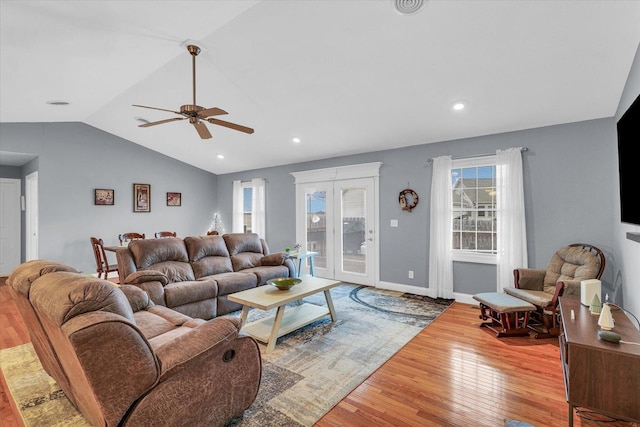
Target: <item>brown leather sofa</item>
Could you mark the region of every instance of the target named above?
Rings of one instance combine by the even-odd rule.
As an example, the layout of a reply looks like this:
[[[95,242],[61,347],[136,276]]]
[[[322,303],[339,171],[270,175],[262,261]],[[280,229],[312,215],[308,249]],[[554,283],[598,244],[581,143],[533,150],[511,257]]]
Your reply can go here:
[[[228,300],[227,296],[233,293],[263,285],[271,278],[295,276],[295,265],[285,252],[270,253],[267,243],[255,233],[232,233],[223,235],[192,236],[183,238],[172,238],[137,240],[132,241],[127,248],[117,252],[120,283],[136,285],[148,293],[154,304],[165,306],[194,318],[209,319],[241,309],[241,305]]]
[[[69,266],[51,261],[31,261],[16,268],[7,281],[18,298],[21,313],[30,312],[24,319],[31,336],[42,337],[34,347],[43,345],[47,348],[37,352],[42,364],[63,389],[72,402],[92,425],[117,426],[144,426],[161,425],[184,426],[224,426],[228,421],[241,415],[255,401],[261,378],[260,350],[254,339],[239,332],[241,324],[239,319],[226,316],[210,320],[194,319],[165,307],[155,305],[141,289],[127,285],[119,287],[108,281],[69,271]]]

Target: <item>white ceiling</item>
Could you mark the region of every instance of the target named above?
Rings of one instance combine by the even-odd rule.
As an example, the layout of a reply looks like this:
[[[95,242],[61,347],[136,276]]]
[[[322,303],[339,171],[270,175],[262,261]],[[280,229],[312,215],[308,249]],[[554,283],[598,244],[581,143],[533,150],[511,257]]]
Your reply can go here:
[[[392,0],[146,1],[0,1],[0,122],[55,122],[80,121],[216,174],[537,127],[613,116],[640,41],[640,1],[524,1],[428,1],[415,15],[402,15],[394,9]],[[139,104],[174,110],[192,102],[191,57],[182,43],[192,39],[204,50],[197,58],[197,104],[206,107],[220,107],[230,113],[219,118],[256,129],[252,135],[209,124],[213,139],[202,140],[186,120],[140,129],[136,117],[154,121],[175,117],[172,113],[132,107]],[[453,112],[452,103],[462,99],[468,103],[464,112]],[[65,107],[47,105],[50,100],[70,101]],[[291,142],[293,137],[301,138],[299,145]]]

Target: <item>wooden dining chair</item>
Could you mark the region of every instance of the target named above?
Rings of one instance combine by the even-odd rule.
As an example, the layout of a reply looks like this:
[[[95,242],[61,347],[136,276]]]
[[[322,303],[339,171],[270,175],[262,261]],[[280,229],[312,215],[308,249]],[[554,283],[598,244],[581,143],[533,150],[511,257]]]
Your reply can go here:
[[[104,273],[104,279],[107,279],[109,272],[117,272],[118,268],[117,264],[109,264],[104,247],[103,240],[95,237],[90,237],[90,239],[96,263],[96,270],[100,279]]]
[[[177,235],[177,233],[176,232],[166,231],[160,231],[155,233],[155,238],[172,237],[176,237]]]
[[[219,235],[219,232],[216,230],[209,230],[211,231],[207,231],[207,235]]]
[[[131,240],[140,239],[145,239],[145,234],[143,234],[132,232],[128,232],[130,233],[124,233],[119,235],[118,237],[121,245],[125,242],[127,242]]]

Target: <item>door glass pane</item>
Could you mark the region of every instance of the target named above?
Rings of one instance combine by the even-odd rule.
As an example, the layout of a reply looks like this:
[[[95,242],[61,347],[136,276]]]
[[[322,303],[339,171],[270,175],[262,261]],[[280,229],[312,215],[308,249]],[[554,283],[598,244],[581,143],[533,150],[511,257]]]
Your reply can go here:
[[[366,191],[364,188],[343,188],[341,194],[341,212],[342,244],[342,272],[366,274],[366,256],[367,252],[366,247],[366,205],[365,201]]]
[[[314,260],[315,267],[320,268],[327,268],[326,243],[326,191],[314,191],[305,193],[306,203],[306,232],[307,250],[314,251],[319,253]]]

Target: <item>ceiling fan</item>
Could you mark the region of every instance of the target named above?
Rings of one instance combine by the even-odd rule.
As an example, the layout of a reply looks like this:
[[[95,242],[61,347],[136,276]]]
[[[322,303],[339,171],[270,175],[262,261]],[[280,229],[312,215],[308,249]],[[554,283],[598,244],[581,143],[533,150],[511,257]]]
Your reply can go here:
[[[227,112],[217,107],[209,108],[200,107],[196,103],[196,71],[195,67],[196,57],[202,50],[197,46],[188,44],[187,49],[192,56],[193,101],[194,103],[180,106],[180,111],[176,111],[165,109],[134,104],[133,107],[138,107],[170,112],[183,116],[143,124],[138,127],[148,127],[170,122],[188,119],[190,124],[192,124],[202,139],[209,139],[213,137],[204,123],[205,121],[214,124],[250,134],[254,134],[254,129],[244,126],[214,118],[216,116],[228,114]]]

